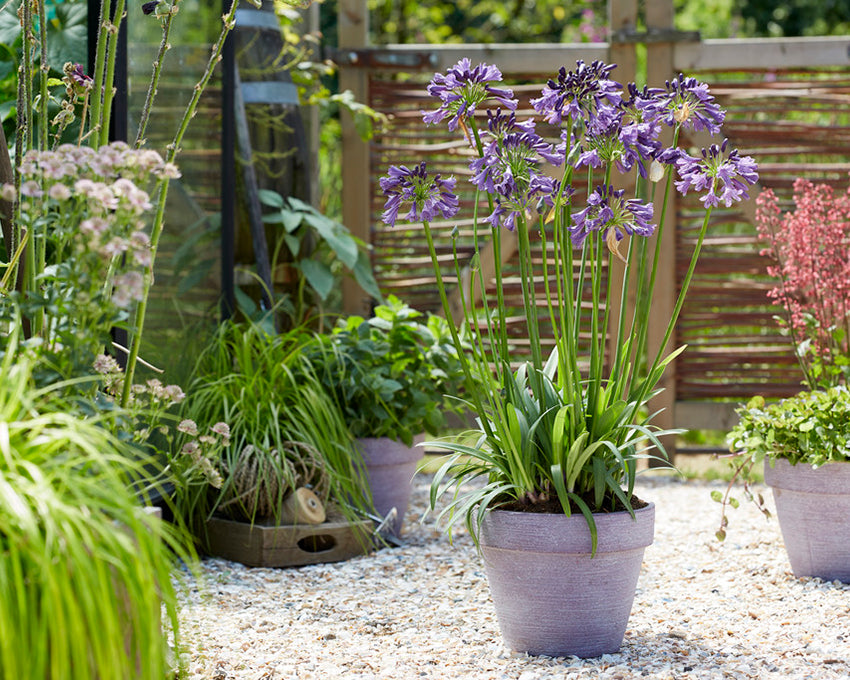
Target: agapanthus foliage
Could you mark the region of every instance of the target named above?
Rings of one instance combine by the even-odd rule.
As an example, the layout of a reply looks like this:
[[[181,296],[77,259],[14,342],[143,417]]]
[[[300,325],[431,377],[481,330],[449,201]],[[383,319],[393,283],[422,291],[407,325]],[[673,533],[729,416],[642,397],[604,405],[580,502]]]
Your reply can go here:
[[[776,304],[783,307],[782,325],[789,330],[807,383],[811,389],[846,382],[850,369],[850,248],[850,190],[838,193],[828,184],[816,184],[803,178],[795,180],[793,196],[794,208],[786,212],[782,212],[779,199],[771,189],[765,190],[757,197],[756,224],[760,237],[766,245],[762,253],[773,260],[767,272],[777,279],[777,284],[768,294]]]
[[[606,508],[630,510],[636,460],[640,447],[664,449],[644,413],[666,366],[681,349],[664,356],[707,231],[712,209],[748,198],[748,188],[758,180],[756,163],[721,142],[694,156],[660,141],[666,126],[676,141],[682,128],[719,133],[724,115],[705,84],[681,75],[661,88],[622,86],[612,78],[613,64],[578,62],[572,72],[563,67],[531,103],[538,116],[559,129],[554,140],[542,137],[532,118],[520,119],[512,91],[496,85],[502,78],[497,68],[483,64],[473,67],[466,58],[444,74],[435,75],[427,91],[441,102],[437,110],[423,115],[429,125],[447,118],[450,130],[461,127],[473,150],[468,179],[478,207],[474,216],[475,247],[470,290],[460,291],[465,323],[475,341],[472,356],[466,363],[467,395],[481,428],[475,445],[441,444],[454,453],[438,476],[431,500],[440,495],[439,481],[448,475],[450,488],[471,476],[482,476],[490,481],[470,498],[458,495],[449,503],[450,522],[464,515],[473,530],[487,508],[505,504],[518,508],[558,501],[562,510],[584,512],[594,532],[592,513]],[[624,262],[624,286],[637,278],[635,310],[648,310],[659,260],[658,238],[652,252],[647,239],[660,231],[669,195],[676,188],[682,193],[697,191],[707,212],[660,350],[648,352],[646,320],[628,312],[625,287],[616,310],[609,265],[615,256]],[[452,180],[432,178],[422,162],[414,171],[393,166],[381,184],[387,197],[384,221],[393,226],[401,210],[422,222],[446,315],[452,314],[429,222],[439,212],[445,219],[457,209]],[[503,228],[515,232],[524,312],[532,358],[518,364],[506,329],[511,311],[504,305],[501,245]],[[495,285],[482,275],[483,246],[491,247]],[[542,350],[544,326],[555,335],[555,348],[546,356]],[[579,359],[579,348],[590,337],[590,356]],[[461,356],[465,356],[459,333],[453,334]],[[486,118],[474,114],[487,102]],[[476,298],[475,290],[496,292]]]

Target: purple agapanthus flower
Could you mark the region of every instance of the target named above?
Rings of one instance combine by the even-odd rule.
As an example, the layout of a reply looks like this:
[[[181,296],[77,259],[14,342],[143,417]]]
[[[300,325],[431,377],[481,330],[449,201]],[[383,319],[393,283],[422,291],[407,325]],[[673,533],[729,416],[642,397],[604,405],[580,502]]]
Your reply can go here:
[[[436,74],[428,86],[427,92],[442,102],[436,110],[429,112],[422,112],[425,124],[434,124],[449,116],[448,128],[454,132],[462,118],[472,116],[477,106],[488,99],[494,99],[507,109],[516,110],[517,104],[511,89],[493,87],[491,83],[502,81],[502,75],[497,66],[482,64],[472,67],[469,58],[463,58],[444,74]]]
[[[542,159],[556,164],[563,159],[553,149],[551,145],[534,132],[520,130],[507,134],[504,138],[496,140],[487,145],[482,156],[472,161],[469,166],[473,173],[472,182],[482,191],[494,197],[495,211],[486,219],[493,225],[500,224],[510,229],[514,229],[516,212],[523,213],[535,207],[540,198],[552,205],[552,195],[557,185],[556,181],[540,172],[539,166]]]
[[[624,145],[624,154],[628,159],[627,163],[630,167],[636,163],[642,177],[647,178],[647,165],[663,151],[663,145],[659,140],[661,126],[649,108],[656,95],[646,86],[640,91],[633,82],[627,86],[631,98],[623,101],[620,108],[622,113],[620,138]]]
[[[589,234],[595,231],[601,231],[611,246],[613,240],[619,241],[627,234],[636,234],[642,236],[650,236],[656,227],[650,222],[653,218],[653,204],[644,202],[638,199],[625,199],[625,190],[617,190],[610,186],[599,186],[588,197],[587,206],[573,215],[573,222],[570,227],[571,239],[576,247],[581,247]]]
[[[727,208],[733,203],[749,197],[748,188],[758,181],[757,163],[749,156],[741,157],[736,149],[726,154],[728,140],[724,140],[720,146],[713,145],[702,151],[702,156],[698,158],[681,152],[675,163],[680,179],[675,182],[676,187],[684,196],[690,190],[702,191],[708,190],[701,200],[706,208],[719,205],[722,200]]]
[[[557,80],[550,80],[543,89],[540,97],[531,101],[533,107],[549,124],[560,125],[564,119],[571,117],[575,120],[583,119],[589,122],[601,117],[605,122],[615,115],[615,110],[621,101],[620,84],[608,78],[615,65],[607,65],[597,59],[588,66],[584,61],[578,60],[574,71],[567,72],[563,66],[559,71]]]
[[[515,112],[503,113],[501,109],[497,109],[495,113],[489,109],[487,113],[488,118],[486,131],[483,133],[494,142],[498,142],[506,138],[508,135],[516,133],[525,133],[534,134],[536,126],[533,119],[527,119],[523,121],[517,121]]]
[[[387,199],[382,217],[383,222],[394,227],[400,209],[409,204],[410,210],[403,218],[410,222],[421,221],[430,222],[439,214],[448,219],[455,216],[459,209],[458,199],[453,192],[456,182],[455,178],[442,179],[439,174],[428,177],[425,161],[411,169],[404,166],[390,166],[387,176],[380,179],[380,185]]]
[[[708,85],[699,81],[695,78],[680,74],[677,78],[666,83],[666,97],[663,90],[651,90],[656,96],[645,105],[663,122],[672,128],[677,125],[697,131],[704,129],[713,135],[718,133],[725,117],[725,113],[710,94]]]

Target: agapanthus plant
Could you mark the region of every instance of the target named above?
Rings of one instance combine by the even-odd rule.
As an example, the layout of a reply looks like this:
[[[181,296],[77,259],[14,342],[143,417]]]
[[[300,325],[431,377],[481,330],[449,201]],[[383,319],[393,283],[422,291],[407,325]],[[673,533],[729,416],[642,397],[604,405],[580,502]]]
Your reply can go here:
[[[583,513],[596,540],[594,512],[634,509],[635,468],[640,457],[665,455],[660,436],[673,433],[653,427],[647,406],[667,365],[683,348],[665,354],[716,205],[742,200],[758,177],[755,162],[729,149],[726,140],[694,156],[675,146],[682,128],[718,133],[724,114],[704,84],[682,75],[662,88],[623,87],[611,79],[614,65],[578,62],[573,72],[562,68],[531,104],[543,120],[560,128],[560,136],[551,142],[537,133],[534,120],[517,120],[512,91],[500,85],[501,75],[497,68],[461,61],[445,75],[436,75],[428,90],[441,101],[437,110],[423,113],[426,124],[449,118],[450,129],[462,127],[476,154],[469,167],[477,206],[484,198],[488,207],[474,214],[475,263],[485,242],[492,247],[496,283],[488,288],[480,267],[473,267],[468,290],[460,291],[465,323],[452,334],[466,365],[467,396],[479,426],[470,439],[439,443],[452,453],[434,479],[431,496],[432,509],[441,494],[474,477],[486,481],[469,494],[453,494],[444,512],[450,526],[463,516],[474,536],[486,511],[491,507]],[[700,192],[706,214],[660,350],[649,353],[645,313],[652,298],[659,261],[660,236],[669,195],[674,189]],[[409,221],[421,220],[437,278],[438,291],[447,317],[452,313],[435,248],[430,221],[438,217],[450,220],[458,214],[455,179],[429,173],[424,162],[414,168],[392,167],[380,184],[388,199],[384,221],[392,226],[404,210]],[[530,358],[513,357],[507,331],[509,311],[504,300],[501,245],[503,228],[515,232]],[[500,109],[487,112],[487,126],[481,130],[474,113],[489,97]],[[541,343],[544,324],[554,332],[554,348],[545,355]],[[607,269],[614,257],[624,261],[622,284]],[[474,348],[470,355],[462,352],[461,333],[470,333]],[[661,131],[673,128],[673,147],[662,144]],[[626,194],[629,177],[615,181],[614,175],[634,175],[634,193]],[[543,170],[545,163],[561,168],[558,179]],[[660,208],[656,208],[656,186],[664,177]],[[545,256],[539,265],[532,243],[538,242]],[[585,290],[590,290],[590,313],[584,313]],[[626,305],[632,280],[634,311]],[[463,281],[460,262],[455,259],[456,280]],[[589,357],[583,351],[586,336],[590,338]],[[617,303],[614,285],[623,286]]]

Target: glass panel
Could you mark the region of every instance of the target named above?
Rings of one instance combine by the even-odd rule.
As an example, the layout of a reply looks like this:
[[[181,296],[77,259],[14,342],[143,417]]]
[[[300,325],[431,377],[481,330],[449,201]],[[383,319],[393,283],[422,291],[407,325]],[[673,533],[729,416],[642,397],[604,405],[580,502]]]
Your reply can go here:
[[[218,317],[220,293],[221,113],[221,68],[215,73],[184,138],[177,161],[183,177],[170,183],[164,228],[155,265],[155,281],[149,301],[141,357],[166,372],[168,382],[185,382],[198,351]],[[221,6],[218,2],[202,3],[197,0],[184,0],[173,23],[169,40],[172,47],[166,54],[157,94],[145,135],[146,147],[163,153],[175,135],[195,85],[202,75],[221,25]],[[135,138],[150,82],[153,63],[159,50],[162,34],[160,22],[154,15],[144,16],[134,4],[128,13],[128,123],[130,143]]]

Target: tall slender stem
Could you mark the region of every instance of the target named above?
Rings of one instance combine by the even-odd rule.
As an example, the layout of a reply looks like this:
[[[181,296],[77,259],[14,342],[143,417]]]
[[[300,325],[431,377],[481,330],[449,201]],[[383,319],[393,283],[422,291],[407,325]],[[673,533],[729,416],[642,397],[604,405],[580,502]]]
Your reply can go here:
[[[137,307],[133,327],[133,335],[125,371],[125,381],[122,396],[122,405],[126,406],[129,401],[134,373],[140,350],[147,306],[147,302],[153,281],[153,270],[160,238],[162,234],[169,181],[168,177],[158,181],[157,190],[158,201],[151,234],[151,254],[150,261],[144,273],[143,296]],[[235,25],[235,18],[239,0],[233,0],[229,12],[222,17],[223,26],[218,38],[212,49],[205,72],[194,88],[193,95],[189,102],[173,139],[167,150],[166,162],[173,163],[180,149],[180,145],[191,121],[195,114],[200,99],[208,84],[216,65],[221,61],[221,55],[226,38]]]
[[[173,0],[172,4],[163,20],[163,30],[162,39],[156,56],[153,62],[151,79],[145,101],[143,105],[138,129],[134,145],[138,149],[143,145],[145,140],[144,136],[153,106],[153,103],[158,91],[158,86],[165,55],[170,47],[168,40],[173,19],[177,12],[179,0]]]

